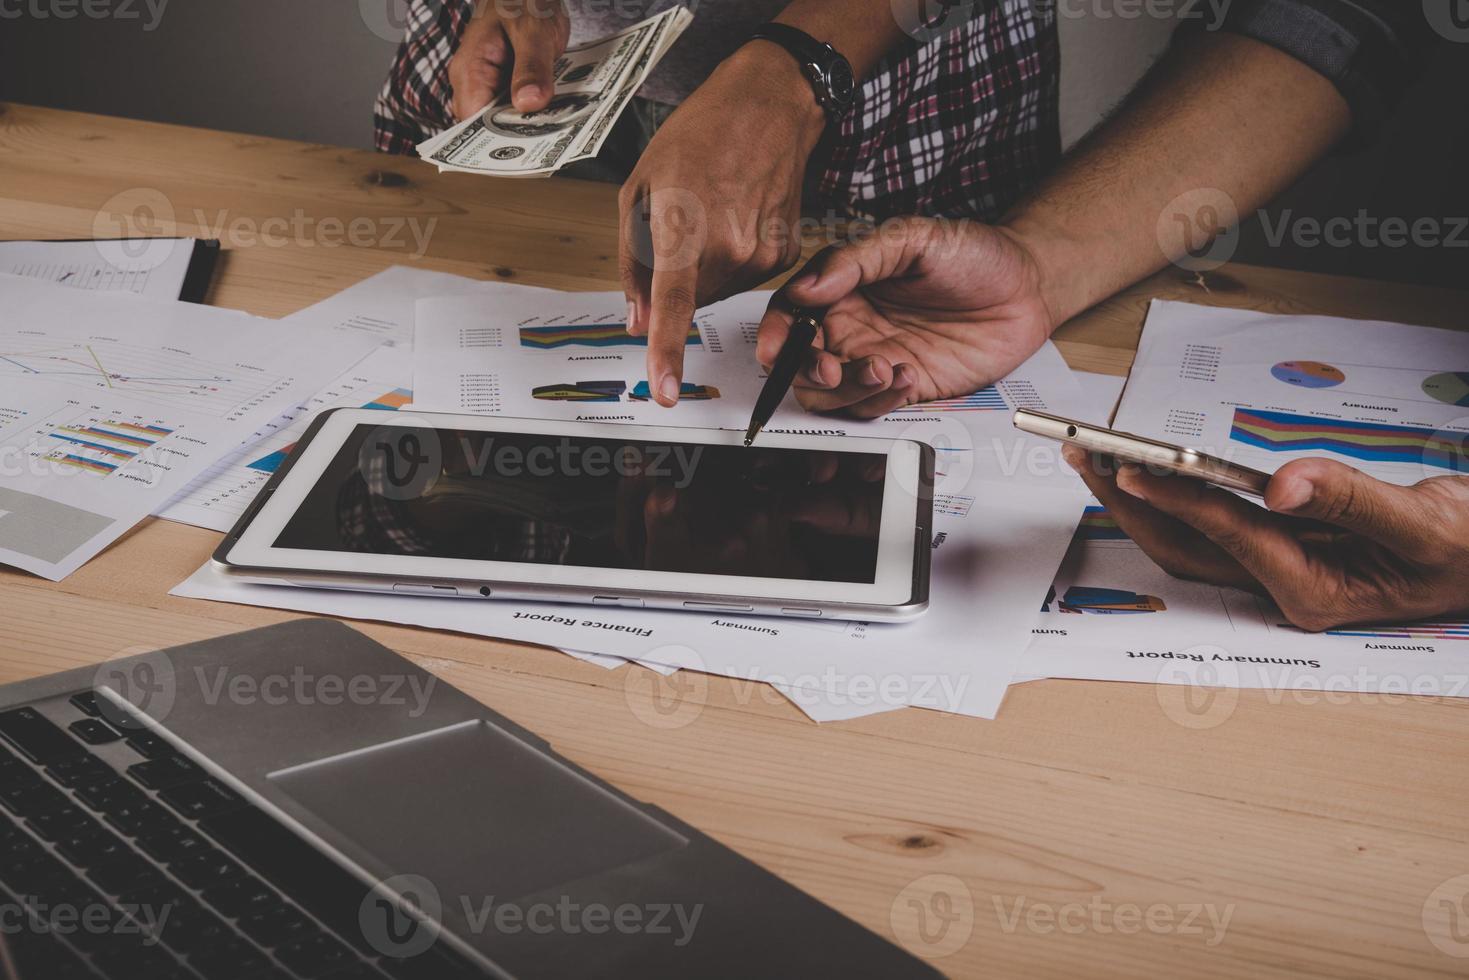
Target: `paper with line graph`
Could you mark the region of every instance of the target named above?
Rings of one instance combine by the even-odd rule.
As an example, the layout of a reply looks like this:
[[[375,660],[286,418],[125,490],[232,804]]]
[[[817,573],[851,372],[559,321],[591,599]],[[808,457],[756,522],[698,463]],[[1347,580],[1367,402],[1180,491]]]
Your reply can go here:
[[[224,533],[234,526],[258,492],[285,461],[316,415],[322,411],[345,407],[397,411],[412,402],[412,391],[405,386],[412,370],[410,352],[402,347],[382,346],[289,413],[271,422],[248,444],[208,470],[156,516]]]
[[[1116,421],[1118,429],[1196,447],[1270,473],[1294,458],[1329,457],[1400,485],[1469,471],[1469,333],[1396,324],[1309,316],[1284,316],[1154,301]],[[1169,578],[1123,533],[1105,509],[1090,507],[1048,597],[1035,640],[1022,665],[1023,673],[1044,676],[1265,688],[1469,696],[1469,616],[1447,616],[1428,622],[1370,625],[1307,635],[1293,628],[1270,602],[1252,594]]]
[[[0,326],[0,561],[58,581],[146,516],[253,431],[377,345],[376,339],[305,338],[277,322],[190,304],[160,302],[114,293],[87,292],[25,278],[0,275],[0,307],[6,311]]]
[[[416,300],[422,297],[455,293],[479,285],[475,280],[433,271],[393,266],[281,321],[300,335],[369,337],[385,344],[312,396],[254,432],[247,444],[206,471],[156,515],[163,518],[222,532],[229,531],[319,411],[347,406],[397,411],[411,401],[412,343]]]

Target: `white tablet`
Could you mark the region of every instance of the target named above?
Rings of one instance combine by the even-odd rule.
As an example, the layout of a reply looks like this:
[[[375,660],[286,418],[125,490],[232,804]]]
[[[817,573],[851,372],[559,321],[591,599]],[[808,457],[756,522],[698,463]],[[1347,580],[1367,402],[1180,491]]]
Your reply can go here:
[[[214,554],[231,575],[252,582],[480,599],[554,601],[743,614],[891,621],[912,619],[927,609],[932,530],[933,450],[919,442],[766,433],[748,449],[733,431],[344,409],[321,414]]]

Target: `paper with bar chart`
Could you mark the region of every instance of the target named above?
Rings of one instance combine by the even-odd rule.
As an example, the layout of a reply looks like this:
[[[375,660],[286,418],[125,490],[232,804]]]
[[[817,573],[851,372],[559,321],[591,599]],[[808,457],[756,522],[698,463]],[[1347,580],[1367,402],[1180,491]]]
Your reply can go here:
[[[1302,316],[1281,316],[1154,301],[1115,425],[1120,429],[1202,449],[1269,472],[1292,459],[1324,455],[1399,484],[1469,472],[1469,415],[1461,376],[1469,372],[1469,334],[1406,325]],[[1098,505],[1089,509],[1044,605],[1043,618],[1021,672],[1044,676],[1256,687],[1389,691],[1416,684],[1422,693],[1469,696],[1469,619],[1457,617],[1404,625],[1365,626],[1309,636],[1291,627],[1269,601],[1250,594],[1171,578],[1154,565]]]
[[[755,357],[756,330],[772,296],[767,292],[747,293],[700,310],[686,337],[684,379],[676,415],[652,402],[646,371],[647,340],[626,333],[626,301],[621,293],[570,293],[503,283],[486,283],[456,295],[428,298],[418,302],[413,387],[416,409],[534,418],[718,427],[743,431],[766,376]],[[1073,398],[1079,393],[1058,353],[1049,347],[1019,371],[971,395],[913,406],[869,423],[808,414],[789,396],[768,431],[926,439],[941,450],[940,472],[1042,485],[1071,479],[1054,446],[1039,439],[1018,438],[1010,419],[1017,408],[1066,412],[1055,404],[1058,390]],[[974,496],[958,492],[939,501],[940,512],[967,513]]]
[[[0,304],[6,311],[0,338],[0,561],[55,580],[65,576],[172,496],[247,435],[376,345],[377,340],[312,339],[273,322],[223,310],[106,292],[87,292],[30,279],[0,275]]]
[[[1308,635],[1292,627],[1269,600],[1250,593],[1170,577],[1132,542],[1103,507],[1094,502],[1088,507],[1054,583],[1042,602],[1042,615],[1019,673],[1030,676],[1254,688],[1427,694],[1469,697],[1469,616],[1452,616],[1419,623],[1361,626]]]

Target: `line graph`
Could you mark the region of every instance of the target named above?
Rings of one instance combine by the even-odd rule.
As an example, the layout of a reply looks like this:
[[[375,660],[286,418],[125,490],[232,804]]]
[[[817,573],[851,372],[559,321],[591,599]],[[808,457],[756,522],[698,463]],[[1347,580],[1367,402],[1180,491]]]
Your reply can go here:
[[[227,365],[212,363],[189,351],[168,347],[151,347],[108,340],[28,346],[18,345],[14,337],[0,340],[0,377],[33,377],[99,391],[118,392],[154,404],[224,417],[276,392],[290,381],[244,364]]]

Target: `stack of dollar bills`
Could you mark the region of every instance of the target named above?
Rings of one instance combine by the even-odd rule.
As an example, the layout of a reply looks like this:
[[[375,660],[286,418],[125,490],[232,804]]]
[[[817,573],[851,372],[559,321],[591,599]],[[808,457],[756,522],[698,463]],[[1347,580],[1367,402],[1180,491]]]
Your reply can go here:
[[[556,62],[554,95],[547,108],[523,114],[512,106],[508,90],[486,109],[418,146],[418,154],[444,172],[455,171],[517,178],[546,177],[575,162],[595,157],[630,99],[694,18],[687,9],[679,5],[611,36],[571,48]]]

